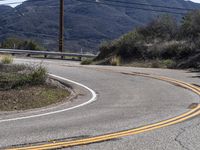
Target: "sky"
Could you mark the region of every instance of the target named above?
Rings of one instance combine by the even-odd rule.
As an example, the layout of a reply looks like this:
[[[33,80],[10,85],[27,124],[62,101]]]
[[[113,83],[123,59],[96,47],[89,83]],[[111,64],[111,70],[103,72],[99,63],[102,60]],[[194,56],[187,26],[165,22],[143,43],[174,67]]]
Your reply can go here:
[[[6,0],[4,1],[0,1],[0,4],[7,3],[12,3],[25,1],[27,0]],[[20,4],[13,4],[10,6],[14,7]]]
[[[11,3],[18,2],[27,1],[25,0],[7,0],[3,1],[0,1],[0,4],[5,3]],[[200,0],[190,0],[194,2],[200,3]],[[13,4],[10,6],[14,7],[18,5],[19,4]],[[185,0],[187,1],[189,0]]]
[[[200,0],[190,0],[197,3],[200,3]]]

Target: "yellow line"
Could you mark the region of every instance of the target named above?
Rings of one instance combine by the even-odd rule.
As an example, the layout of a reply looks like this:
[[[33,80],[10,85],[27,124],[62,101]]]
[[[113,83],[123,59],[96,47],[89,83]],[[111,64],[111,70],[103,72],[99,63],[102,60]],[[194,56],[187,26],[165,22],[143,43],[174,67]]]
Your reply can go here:
[[[173,118],[169,119],[156,123],[137,128],[124,131],[120,131],[115,133],[105,134],[107,135],[102,135],[94,137],[77,140],[72,141],[56,142],[58,143],[43,144],[35,146],[23,147],[19,148],[7,149],[10,150],[46,150],[60,148],[80,145],[87,144],[109,140],[126,136],[134,135],[137,134],[161,128],[175,124],[179,123],[196,116],[200,114],[200,105],[197,106],[197,107],[183,114]],[[194,92],[199,95],[200,95],[200,88],[197,87],[188,83],[165,77],[159,76],[155,76],[144,74],[139,74],[133,73],[128,75],[136,75],[146,77],[148,77],[164,81],[175,84],[188,89]]]
[[[70,142],[62,143],[61,143],[57,145],[51,145],[36,147],[31,148],[31,150],[46,150],[54,148],[67,147],[80,145],[93,143],[107,140],[118,138],[122,137],[127,136],[133,135],[145,132],[152,130],[158,129],[164,127],[174,124],[176,123],[174,122],[170,122],[172,123],[165,124],[160,126],[147,129],[146,129],[139,131],[134,131],[127,133],[120,133],[122,134],[115,135],[108,137],[102,137],[91,139],[79,140]],[[177,123],[181,122],[192,117],[193,116],[199,115],[200,113],[199,111],[193,114],[193,115],[182,119],[176,122]],[[27,148],[23,149],[25,150]]]

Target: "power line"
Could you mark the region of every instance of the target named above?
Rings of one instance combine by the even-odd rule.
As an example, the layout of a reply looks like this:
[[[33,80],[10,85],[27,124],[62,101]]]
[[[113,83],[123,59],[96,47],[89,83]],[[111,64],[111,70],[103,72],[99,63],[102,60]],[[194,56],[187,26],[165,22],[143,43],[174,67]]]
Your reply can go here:
[[[133,8],[138,10],[149,11],[156,12],[169,13],[179,15],[184,15],[187,13],[177,12],[165,10],[160,10],[148,8],[137,7],[124,5],[121,5],[109,3],[105,2],[107,3],[98,1],[83,0],[76,0],[80,2],[92,3],[98,5],[103,4],[101,5],[106,5],[118,7],[127,8]]]
[[[96,1],[86,0],[78,0],[76,1],[83,2],[96,4],[100,4],[113,6],[118,7],[129,8],[133,8],[135,9],[147,11],[162,12],[176,14],[183,15],[186,13],[175,12],[164,10],[158,10],[147,8],[138,7],[123,5],[116,4],[105,2]],[[58,34],[57,36],[53,35],[51,35],[40,33],[27,32],[23,31],[19,31],[15,30],[7,29],[8,31],[13,32],[27,34],[37,36],[44,36],[53,38],[57,38]],[[115,0],[110,0],[111,2],[120,3],[118,2],[122,3],[121,1]],[[22,3],[20,2],[17,2],[13,3],[5,3],[8,4],[13,4]],[[127,3],[123,2],[123,4],[129,4],[132,2]],[[43,1],[41,0],[34,0],[37,1]],[[4,0],[0,0],[1,1],[6,1]],[[107,0],[103,0],[105,1]],[[143,5],[142,3],[141,5]],[[44,7],[46,7],[45,5]]]
[[[153,7],[169,9],[177,9],[186,11],[193,10],[195,9],[188,9],[176,7],[172,7],[156,5],[144,4],[145,3],[128,2],[124,2],[117,0],[100,0],[102,1],[98,0],[94,1],[88,0],[78,0],[76,1],[83,2],[97,4],[107,5],[111,6],[127,8],[133,8],[139,10],[149,11],[156,12],[169,13],[181,15],[185,15],[185,13],[179,12],[170,11],[166,10],[162,10],[147,8],[141,7],[129,6],[131,5],[149,6]],[[11,4],[19,4],[25,1],[19,1],[21,2],[6,3],[2,4],[0,4],[0,5]],[[35,6],[38,7],[60,7],[58,6],[52,6],[54,5],[50,6],[46,5],[47,6]],[[45,1],[43,0],[34,0],[35,3],[36,2],[41,1]],[[28,32],[24,32],[24,33],[33,34],[33,33]],[[5,1],[4,2],[7,0],[0,0],[1,2]],[[46,36],[46,34],[39,34],[41,35]],[[34,2],[30,1],[26,1],[26,2]],[[122,4],[127,4],[125,5],[120,5]],[[129,5],[128,7],[127,5],[128,3]],[[14,31],[15,30],[11,31],[14,32]],[[38,36],[38,33],[36,33],[37,34]]]
[[[143,6],[147,6],[161,8],[173,9],[178,10],[191,11],[195,9],[182,8],[180,7],[172,7],[168,6],[156,5],[149,4],[145,3],[147,4],[143,3],[131,2],[125,2],[117,0],[98,0],[101,1],[112,2],[116,3],[127,4],[131,4]]]
[[[53,35],[41,33],[31,32],[22,31],[9,29],[8,28],[4,28],[0,27],[0,30],[6,30],[12,32],[20,33],[27,34],[35,36],[43,36],[47,37],[56,38],[59,36],[57,35]]]
[[[59,36],[57,32],[55,35],[51,34],[40,33],[36,32],[30,32],[17,30],[7,29],[9,28],[4,28],[0,27],[0,30],[4,30],[11,31],[8,33],[13,32],[20,34],[27,34],[32,35],[36,37],[38,36],[39,38],[39,36],[42,37],[42,36],[47,37],[54,39],[58,39],[58,35]],[[67,40],[78,40],[75,38],[64,38]],[[82,39],[86,39],[84,38],[79,38]],[[0,35],[5,34],[3,33],[1,34]],[[9,32],[5,33],[6,34]],[[64,36],[66,36],[65,34]]]
[[[174,10],[187,11],[191,11],[195,9],[184,8],[178,7],[174,7],[159,5],[154,5],[145,3],[131,2],[125,2],[117,0],[95,0],[93,1],[89,0],[91,1],[85,0],[86,1],[76,0],[78,1],[90,3],[94,3],[98,4],[97,3],[110,5],[114,5],[116,6],[117,2],[119,4],[125,4],[142,6],[146,6],[158,8],[170,9]],[[5,5],[20,4],[24,2],[25,1],[19,1],[21,2],[4,3],[0,4],[1,5]],[[153,9],[147,8],[142,8],[138,7],[137,9],[147,10],[147,9],[151,11],[155,11]],[[122,5],[116,7],[123,7],[129,8],[127,7],[134,7],[132,6],[122,6],[124,5],[120,6]],[[36,2],[41,2],[45,0],[34,0],[35,3]],[[34,2],[33,1],[26,1],[26,3],[30,2]],[[50,6],[51,7],[59,7],[57,6]],[[8,1],[6,0],[0,0],[1,1]],[[48,7],[48,6],[44,6],[44,7]],[[116,4],[112,4],[115,3],[116,3]],[[159,11],[161,11],[160,9]],[[166,11],[165,9],[164,11]]]

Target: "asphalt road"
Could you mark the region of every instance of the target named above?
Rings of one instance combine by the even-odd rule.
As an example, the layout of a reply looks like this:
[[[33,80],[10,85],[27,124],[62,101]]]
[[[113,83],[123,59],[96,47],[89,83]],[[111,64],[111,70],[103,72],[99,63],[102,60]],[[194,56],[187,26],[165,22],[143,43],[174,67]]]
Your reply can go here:
[[[1,122],[1,120],[45,113],[75,106],[85,102],[91,98],[91,94],[83,88],[75,87],[80,94],[77,98],[70,102],[60,105],[46,108],[23,112],[13,113],[0,113],[0,148],[4,148],[8,146],[51,141],[57,139],[75,139],[84,137],[88,137],[134,128],[167,119],[181,114],[189,110],[188,107],[191,103],[199,103],[199,96],[186,89],[175,86],[166,82],[139,76],[128,76],[119,72],[140,72],[161,75],[200,85],[199,73],[191,72],[180,70],[156,69],[151,69],[124,67],[92,66],[81,66],[76,62],[53,60],[44,60],[43,63],[48,69],[50,73],[81,83],[94,90],[97,94],[97,100],[89,104],[79,108],[55,114],[20,120]],[[196,150],[200,149],[200,116],[175,125],[147,132],[132,136],[129,136],[113,140],[81,146],[72,147],[67,149],[96,150],[108,149],[125,150]],[[17,59],[16,63],[40,63],[41,60],[35,59],[28,60],[24,59]]]

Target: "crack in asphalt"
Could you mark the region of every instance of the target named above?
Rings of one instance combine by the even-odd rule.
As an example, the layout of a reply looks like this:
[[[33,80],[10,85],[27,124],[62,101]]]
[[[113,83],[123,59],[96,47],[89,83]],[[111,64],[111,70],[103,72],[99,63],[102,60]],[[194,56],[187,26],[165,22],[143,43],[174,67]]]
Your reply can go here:
[[[181,132],[180,130],[179,132],[176,136],[174,140],[184,149],[186,150],[190,150],[190,148],[189,148],[184,144],[183,143],[181,139],[180,139],[183,134],[189,130],[194,128],[198,126],[200,126],[200,123],[198,123],[185,127],[181,128]]]
[[[185,131],[186,133],[186,129],[185,128],[181,128],[181,132],[180,130],[179,132],[176,136],[174,140],[184,149],[187,150],[191,150],[183,144],[181,140],[179,140],[179,138]]]

